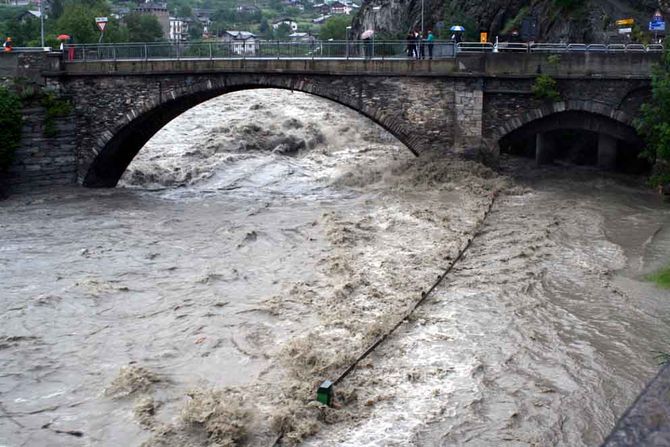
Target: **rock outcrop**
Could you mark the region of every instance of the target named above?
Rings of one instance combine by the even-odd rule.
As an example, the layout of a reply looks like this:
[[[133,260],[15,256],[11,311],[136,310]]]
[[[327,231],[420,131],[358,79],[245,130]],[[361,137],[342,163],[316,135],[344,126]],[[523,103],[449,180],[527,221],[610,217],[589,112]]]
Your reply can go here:
[[[506,38],[516,29],[519,33],[519,39],[549,42],[618,42],[625,38],[617,33],[615,21],[622,18],[634,18],[636,23],[633,38],[643,38],[639,31],[646,31],[652,15],[658,9],[670,13],[670,0],[648,0],[455,0],[372,0],[365,3],[353,21],[354,35],[358,35],[367,29],[375,29],[379,38],[400,38],[411,29],[421,29],[422,3],[425,29],[433,29],[443,38],[449,38],[451,34],[448,30],[451,25],[458,24],[467,27],[469,38],[473,39],[482,31],[488,32],[492,39],[499,35]],[[373,6],[381,6],[380,10],[373,10]]]

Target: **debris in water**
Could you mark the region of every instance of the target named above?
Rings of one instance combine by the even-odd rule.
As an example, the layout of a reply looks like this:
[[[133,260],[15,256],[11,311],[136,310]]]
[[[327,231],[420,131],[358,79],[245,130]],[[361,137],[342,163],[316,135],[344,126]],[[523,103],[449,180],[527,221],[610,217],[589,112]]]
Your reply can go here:
[[[154,384],[162,381],[156,374],[143,367],[125,366],[120,369],[119,375],[112,381],[109,387],[105,389],[104,394],[109,397],[117,399],[129,396],[139,392],[148,392]]]

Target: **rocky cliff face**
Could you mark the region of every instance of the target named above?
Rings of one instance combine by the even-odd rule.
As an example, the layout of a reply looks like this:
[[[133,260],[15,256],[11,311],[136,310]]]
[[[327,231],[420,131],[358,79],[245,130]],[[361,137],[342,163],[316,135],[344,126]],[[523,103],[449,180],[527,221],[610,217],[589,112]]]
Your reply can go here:
[[[481,30],[488,32],[491,40],[498,36],[508,36],[516,29],[527,40],[550,42],[568,41],[573,42],[611,42],[620,40],[614,22],[619,19],[632,17],[641,31],[646,31],[650,19],[656,9],[660,9],[665,13],[670,11],[670,0],[650,0],[423,0],[424,16],[424,28],[436,30],[441,38],[448,38],[452,34],[448,30],[451,25],[458,24],[465,26],[468,30],[470,38],[475,38]],[[399,37],[406,34],[409,29],[421,29],[421,16],[422,0],[367,0],[353,22],[353,29],[358,35],[366,29],[376,29],[379,37]],[[373,10],[373,6],[381,6],[380,10]],[[440,29],[440,22],[444,22],[444,28]],[[670,21],[670,13],[666,16]]]

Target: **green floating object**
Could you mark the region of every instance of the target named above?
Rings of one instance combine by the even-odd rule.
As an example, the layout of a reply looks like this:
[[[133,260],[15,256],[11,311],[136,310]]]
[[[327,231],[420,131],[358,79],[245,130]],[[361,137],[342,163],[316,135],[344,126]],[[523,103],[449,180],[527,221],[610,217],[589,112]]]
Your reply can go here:
[[[334,388],[333,386],[333,382],[329,380],[325,380],[319,387],[317,391],[317,400],[323,404],[329,406],[331,406],[333,395]]]

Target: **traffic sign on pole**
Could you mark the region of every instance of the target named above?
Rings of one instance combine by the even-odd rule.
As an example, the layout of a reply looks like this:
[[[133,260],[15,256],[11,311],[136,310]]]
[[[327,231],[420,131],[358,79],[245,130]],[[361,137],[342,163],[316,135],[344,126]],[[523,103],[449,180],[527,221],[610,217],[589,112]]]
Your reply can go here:
[[[96,24],[101,32],[104,32],[108,19],[107,17],[97,17],[95,18]]]
[[[653,22],[649,22],[649,31],[660,32],[664,32],[666,27],[666,22],[662,21],[651,21]]]

